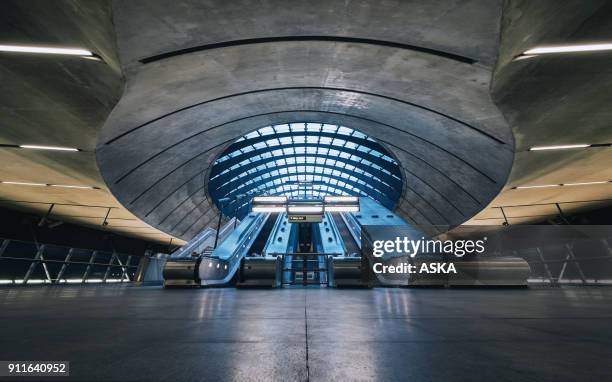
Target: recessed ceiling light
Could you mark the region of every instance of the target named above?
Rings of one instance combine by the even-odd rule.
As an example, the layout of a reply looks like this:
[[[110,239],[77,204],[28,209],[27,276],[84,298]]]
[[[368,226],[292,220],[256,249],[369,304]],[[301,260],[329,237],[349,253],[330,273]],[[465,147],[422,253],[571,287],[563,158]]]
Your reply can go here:
[[[11,45],[0,45],[0,52],[32,53],[43,54],[73,55],[80,56],[93,56],[92,52],[84,49],[74,48],[63,48],[45,47],[33,46]]]
[[[589,144],[571,144],[569,145],[565,145],[543,146],[530,147],[529,151],[537,151],[550,150],[569,149],[582,148],[586,148],[592,146]]]
[[[567,53],[582,52],[603,51],[607,51],[612,50],[612,43],[601,43],[597,44],[581,44],[569,45],[547,46],[536,47],[528,50],[523,53],[523,55],[539,55],[544,54]]]
[[[71,151],[75,152],[80,150],[76,148],[60,147],[52,146],[32,145],[19,145],[20,148],[29,149],[47,150],[66,151]]]

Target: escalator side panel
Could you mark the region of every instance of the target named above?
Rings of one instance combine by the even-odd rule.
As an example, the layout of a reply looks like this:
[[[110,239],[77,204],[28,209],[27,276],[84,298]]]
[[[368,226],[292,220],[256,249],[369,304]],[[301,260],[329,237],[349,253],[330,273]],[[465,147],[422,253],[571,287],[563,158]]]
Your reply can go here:
[[[271,215],[261,229],[252,245],[247,252],[247,256],[241,260],[237,286],[240,287],[275,287],[277,284],[277,276],[280,259],[270,256],[264,256],[267,248],[270,248],[270,242],[276,240],[278,232],[286,233],[286,229],[283,225],[284,214],[278,214],[276,213]]]
[[[336,227],[335,221],[331,213],[325,213],[321,222],[313,225],[313,236],[315,240],[315,251],[319,253],[338,255],[342,255],[346,253],[346,250],[343,241],[343,239],[340,235]]]
[[[339,234],[343,242],[346,249],[346,254],[350,256],[353,254],[360,255],[361,252],[360,247],[356,242],[354,238],[341,215],[337,213],[332,214],[332,215]]]
[[[234,231],[229,235],[227,239],[212,252],[212,256],[203,257],[198,270],[201,285],[206,286],[219,286],[229,284],[234,277],[240,265],[242,259],[254,245],[264,227],[269,220],[270,214],[258,214],[252,213],[247,215]]]

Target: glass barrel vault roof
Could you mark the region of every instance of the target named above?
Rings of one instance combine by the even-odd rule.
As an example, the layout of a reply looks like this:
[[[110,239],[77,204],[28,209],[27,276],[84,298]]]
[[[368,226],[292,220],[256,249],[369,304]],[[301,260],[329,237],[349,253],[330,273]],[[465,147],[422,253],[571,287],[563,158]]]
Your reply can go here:
[[[318,198],[328,195],[349,195],[370,197],[391,210],[401,195],[402,187],[401,171],[397,162],[382,145],[361,132],[344,126],[316,123],[291,123],[264,127],[242,136],[226,149],[214,163],[209,176],[208,193],[216,205],[220,207],[219,199],[229,198],[222,207],[225,215],[243,217],[248,211],[248,202],[254,195],[285,195],[291,198]]]

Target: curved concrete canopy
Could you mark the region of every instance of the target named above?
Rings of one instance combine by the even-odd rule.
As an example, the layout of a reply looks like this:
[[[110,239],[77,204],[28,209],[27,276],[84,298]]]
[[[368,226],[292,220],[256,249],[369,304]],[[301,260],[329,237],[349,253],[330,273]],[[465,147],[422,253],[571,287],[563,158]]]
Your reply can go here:
[[[174,2],[172,7],[164,0],[113,1],[115,27],[119,37],[118,42],[120,57],[125,68],[138,67],[138,61],[145,58],[179,50],[231,41],[259,38],[276,38],[280,36],[342,36],[400,43],[451,53],[476,60],[484,66],[492,67],[495,63],[497,56],[500,17],[502,0],[430,0],[424,1],[330,0],[288,1],[278,0],[252,2],[183,0]]]
[[[126,44],[135,44],[133,35],[122,37],[122,31],[134,32],[134,25],[125,25],[131,6],[117,6],[115,13],[122,62],[129,67],[124,95],[102,130],[97,151],[98,163],[109,188],[125,206],[148,223],[174,235],[187,239],[215,220],[216,212],[204,192],[210,167],[218,155],[235,139],[257,128],[291,122],[310,122],[340,124],[362,131],[386,146],[400,162],[405,187],[397,211],[418,224],[454,225],[465,221],[485,207],[504,185],[513,158],[513,139],[510,130],[489,96],[491,70],[484,65],[473,65],[440,55],[412,49],[346,41],[273,41],[221,47],[182,54],[145,64],[136,63]],[[177,45],[174,35],[159,43],[160,49],[145,52],[140,46],[135,48],[140,57],[212,42],[203,37],[197,42],[191,34]],[[390,27],[384,36],[380,30],[370,31],[366,28],[355,35],[396,42],[398,34]],[[239,28],[234,36],[222,36],[227,39],[262,37],[256,30],[250,35]],[[497,31],[493,29],[491,35],[473,34],[486,46],[493,44]],[[419,47],[436,49],[441,46],[411,37],[408,42]],[[445,51],[474,57],[469,46],[455,46]],[[318,24],[321,30],[311,35],[327,35],[324,23]],[[491,17],[499,19],[498,7],[490,7]],[[286,30],[280,28],[269,35],[282,35]],[[150,48],[143,31],[141,43]],[[280,9],[287,8],[287,3],[276,3]],[[139,25],[144,30],[152,25]],[[480,3],[480,10],[488,8]]]

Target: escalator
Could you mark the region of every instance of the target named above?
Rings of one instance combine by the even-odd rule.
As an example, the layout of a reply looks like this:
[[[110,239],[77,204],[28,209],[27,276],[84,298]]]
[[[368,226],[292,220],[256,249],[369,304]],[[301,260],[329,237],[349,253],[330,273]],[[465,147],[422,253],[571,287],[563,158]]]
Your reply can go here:
[[[345,252],[345,257],[333,257],[333,273],[331,276],[331,285],[335,287],[363,287],[361,250],[340,212],[332,214],[336,230],[341,238]]]
[[[279,213],[271,213],[266,222],[260,231],[256,239],[251,246],[246,255],[250,257],[255,256],[263,256],[263,251],[269,238],[270,238],[270,234],[277,220]]]
[[[346,256],[352,256],[353,254],[360,255],[361,251],[354,238],[351,234],[345,222],[340,213],[333,213],[332,215],[338,231],[344,243],[346,251]]]
[[[270,239],[275,237],[273,232],[274,228],[279,225],[279,218],[282,219],[278,213],[271,213],[259,232],[255,240],[240,263],[240,267],[237,275],[236,286],[241,288],[250,287],[276,287],[278,283],[279,274],[281,266],[280,260],[275,257],[267,255],[264,251]]]

